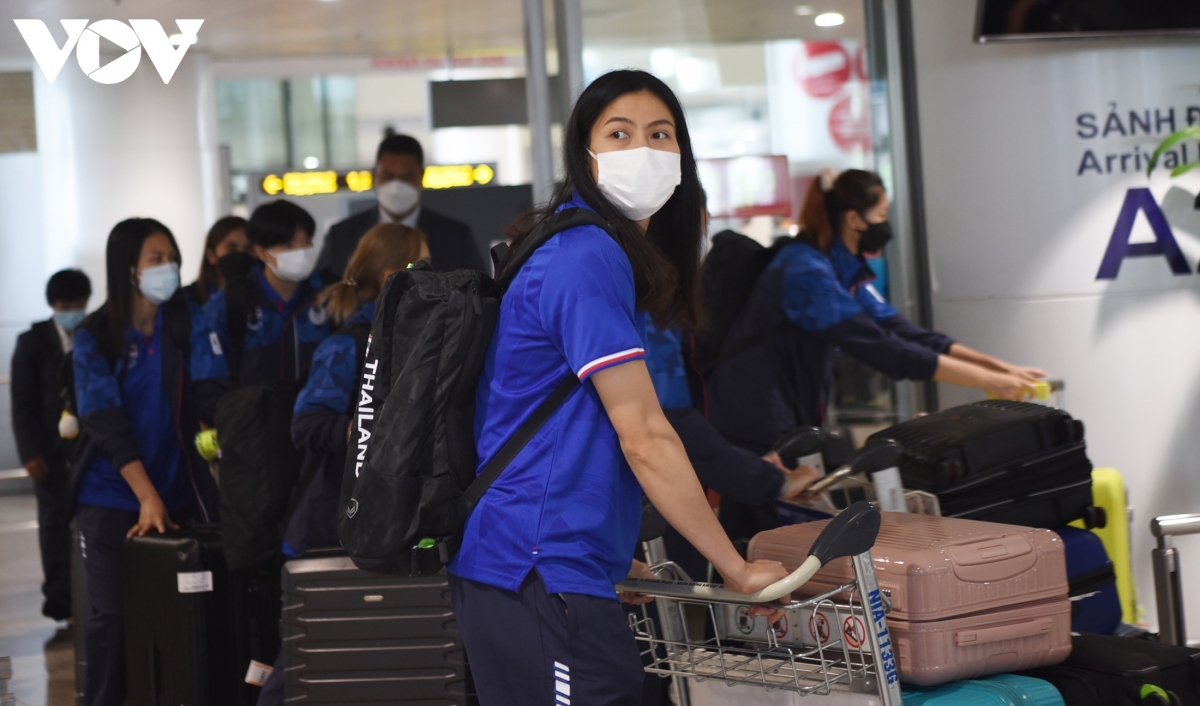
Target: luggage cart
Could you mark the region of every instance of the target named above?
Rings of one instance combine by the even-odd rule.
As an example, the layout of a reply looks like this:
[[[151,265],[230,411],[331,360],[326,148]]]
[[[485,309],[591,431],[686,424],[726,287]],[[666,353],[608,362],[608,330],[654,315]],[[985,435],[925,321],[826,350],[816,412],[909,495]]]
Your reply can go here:
[[[838,514],[817,540],[804,564],[787,578],[752,595],[737,593],[715,584],[693,583],[670,561],[651,565],[652,572],[675,580],[626,579],[617,588],[654,597],[658,613],[657,621],[647,613],[631,616],[630,625],[643,654],[647,672],[674,678],[681,705],[688,705],[686,680],[710,680],[793,694],[797,697],[822,696],[813,703],[876,703],[882,706],[900,706],[902,702],[895,652],[887,625],[888,599],[878,586],[869,550],[879,530],[879,511],[862,501]],[[807,599],[779,602],[806,582],[822,566],[838,556],[851,556],[856,580]],[[769,626],[765,617],[753,615],[752,604],[784,610],[785,619]],[[689,615],[702,615],[704,626],[699,630],[689,624]]]
[[[1171,537],[1200,533],[1200,514],[1159,516],[1151,521],[1151,531],[1157,540],[1157,546],[1152,552],[1152,558],[1161,643],[1172,645],[1187,646],[1186,624],[1184,618],[1184,603],[1179,568],[1179,552],[1173,545]]]

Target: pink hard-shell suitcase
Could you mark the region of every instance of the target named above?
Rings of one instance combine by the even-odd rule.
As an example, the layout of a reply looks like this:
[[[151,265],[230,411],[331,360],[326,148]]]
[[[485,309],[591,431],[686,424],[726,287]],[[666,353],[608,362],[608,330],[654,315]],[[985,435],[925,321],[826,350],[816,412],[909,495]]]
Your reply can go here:
[[[1071,651],[1070,608],[1063,543],[1054,531],[934,516],[884,512],[877,542],[871,551],[879,584],[893,606],[887,619],[897,651],[901,680],[924,686],[1060,663]],[[750,559],[781,561],[790,571],[798,567],[827,520],[783,527],[756,535],[747,550]],[[825,566],[799,592],[812,597],[855,579],[849,559],[838,559]]]

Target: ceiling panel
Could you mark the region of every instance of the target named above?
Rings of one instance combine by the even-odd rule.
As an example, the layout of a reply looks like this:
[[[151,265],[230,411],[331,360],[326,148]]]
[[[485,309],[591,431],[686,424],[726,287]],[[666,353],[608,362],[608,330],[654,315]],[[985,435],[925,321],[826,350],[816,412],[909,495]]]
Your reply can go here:
[[[0,0],[0,58],[29,58],[28,50],[11,19],[43,19],[60,41],[66,35],[56,21],[62,18],[109,19],[147,18],[160,20],[170,33],[176,18],[204,18],[198,48],[220,59],[304,56],[420,56],[521,54],[523,44],[520,0],[159,0]],[[863,34],[862,0],[823,0],[805,3],[818,12],[837,10],[848,20],[840,28],[816,28],[810,16],[797,16],[795,0],[582,0],[586,42],[597,45],[681,44],[713,41],[720,43],[789,38],[811,39],[855,37]]]

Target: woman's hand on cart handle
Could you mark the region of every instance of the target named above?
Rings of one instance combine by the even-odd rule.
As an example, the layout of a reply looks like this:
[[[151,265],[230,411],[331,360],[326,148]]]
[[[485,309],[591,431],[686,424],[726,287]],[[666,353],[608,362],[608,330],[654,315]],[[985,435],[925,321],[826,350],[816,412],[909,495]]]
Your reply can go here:
[[[726,587],[739,593],[754,594],[771,586],[787,579],[788,573],[783,564],[776,561],[759,560],[745,562],[740,575],[733,577],[726,576]],[[785,611],[761,605],[751,605],[751,615],[767,615],[769,623],[773,624],[782,619]],[[790,601],[789,595],[779,596],[778,601],[785,603]]]
[[[658,578],[650,569],[647,564],[638,560],[634,559],[632,563],[628,578],[639,579],[649,579],[653,580]],[[627,603],[634,605],[642,605],[650,602],[655,599],[651,596],[630,591],[623,591],[618,594],[621,601]]]
[[[836,558],[854,556],[869,551],[874,544],[880,528],[881,518],[879,510],[866,501],[856,502],[831,520],[814,542],[805,561],[791,574],[756,591],[751,587],[735,583],[727,577],[727,586],[737,591],[749,594],[747,603],[770,603],[790,594],[809,580],[821,568]]]
[[[823,476],[816,469],[803,465],[792,471],[786,473],[787,477],[782,490],[781,499],[794,500],[809,495],[808,488]]]

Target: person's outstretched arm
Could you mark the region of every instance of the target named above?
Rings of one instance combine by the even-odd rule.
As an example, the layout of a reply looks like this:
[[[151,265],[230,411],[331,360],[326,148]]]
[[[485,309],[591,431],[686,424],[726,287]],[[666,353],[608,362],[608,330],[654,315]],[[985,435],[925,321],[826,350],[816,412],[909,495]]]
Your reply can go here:
[[[736,551],[711,509],[679,438],[662,412],[644,361],[634,360],[594,373],[591,378],[619,438],[624,455],[647,496],[667,521],[708,559],[726,580],[731,589],[748,593],[761,589],[785,577],[787,573],[780,563],[766,561],[746,562]]]
[[[948,352],[952,358],[970,363],[991,370],[1016,376],[1031,381],[1040,380],[1048,377],[1048,373],[1041,369],[1013,364],[956,342],[950,348]]]

